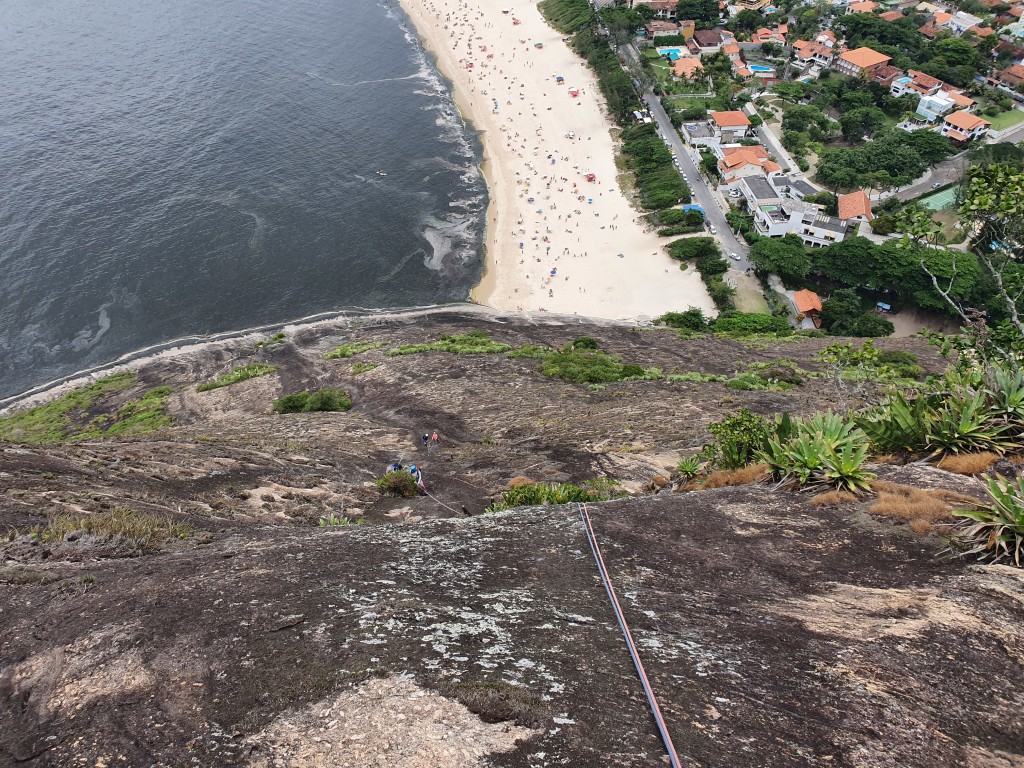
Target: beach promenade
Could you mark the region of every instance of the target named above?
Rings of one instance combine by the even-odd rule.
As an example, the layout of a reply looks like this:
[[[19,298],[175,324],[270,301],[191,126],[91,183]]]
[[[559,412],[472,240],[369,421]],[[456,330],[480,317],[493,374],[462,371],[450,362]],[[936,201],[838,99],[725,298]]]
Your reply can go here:
[[[714,315],[714,307],[695,269],[682,270],[664,251],[665,240],[650,230],[618,187],[613,128],[592,72],[544,20],[533,0],[510,0],[504,3],[473,0],[401,0],[426,48],[435,55],[439,69],[453,83],[456,102],[463,116],[480,132],[485,152],[484,171],[491,199],[486,237],[486,275],[473,294],[474,301],[502,310],[547,311],[610,319],[635,319],[696,307]]]

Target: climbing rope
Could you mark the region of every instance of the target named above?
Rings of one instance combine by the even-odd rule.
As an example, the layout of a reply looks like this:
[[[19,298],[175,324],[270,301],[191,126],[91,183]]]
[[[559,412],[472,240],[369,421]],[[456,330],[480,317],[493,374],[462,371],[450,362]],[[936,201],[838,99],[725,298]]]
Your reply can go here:
[[[594,533],[586,503],[577,503],[580,517],[601,577],[635,667],[673,768],[682,768],[680,763],[659,706],[639,655],[612,584]]]
[[[421,486],[420,489],[427,496],[439,505],[443,507],[447,510],[455,514],[461,514],[460,510],[456,510],[449,506],[445,504],[428,492],[425,487]]]

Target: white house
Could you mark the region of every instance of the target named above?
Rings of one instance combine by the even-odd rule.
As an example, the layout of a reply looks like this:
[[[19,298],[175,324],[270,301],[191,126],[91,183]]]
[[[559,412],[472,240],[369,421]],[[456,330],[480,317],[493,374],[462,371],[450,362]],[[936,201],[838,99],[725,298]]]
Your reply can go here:
[[[958,36],[961,36],[968,29],[982,23],[983,18],[961,11],[959,11],[951,17],[946,26]]]
[[[988,132],[991,122],[979,117],[964,110],[960,110],[944,117],[940,133],[958,144],[974,139],[983,138]]]

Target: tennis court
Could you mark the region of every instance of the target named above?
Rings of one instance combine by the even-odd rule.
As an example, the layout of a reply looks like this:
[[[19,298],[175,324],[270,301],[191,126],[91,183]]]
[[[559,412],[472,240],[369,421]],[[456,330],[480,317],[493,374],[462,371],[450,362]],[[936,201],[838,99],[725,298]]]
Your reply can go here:
[[[956,187],[950,187],[927,197],[921,198],[919,202],[924,206],[932,210],[937,211],[954,206],[955,205]]]

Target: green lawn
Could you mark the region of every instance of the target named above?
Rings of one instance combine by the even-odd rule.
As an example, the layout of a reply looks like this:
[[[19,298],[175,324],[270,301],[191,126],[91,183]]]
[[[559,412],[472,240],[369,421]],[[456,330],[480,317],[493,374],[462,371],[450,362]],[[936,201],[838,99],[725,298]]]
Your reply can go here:
[[[984,118],[992,122],[991,130],[996,131],[1000,131],[1018,124],[1024,121],[1024,111],[1013,109],[992,117],[983,116]]]

